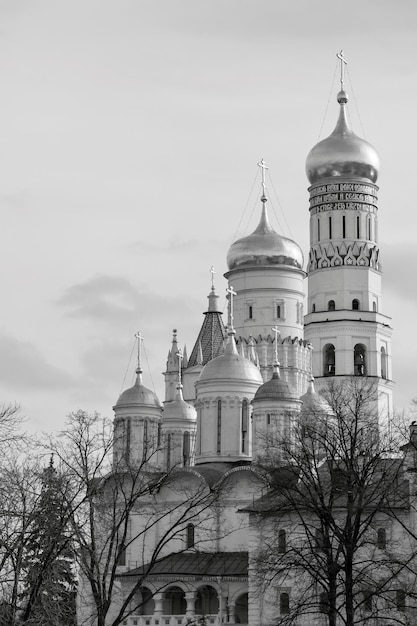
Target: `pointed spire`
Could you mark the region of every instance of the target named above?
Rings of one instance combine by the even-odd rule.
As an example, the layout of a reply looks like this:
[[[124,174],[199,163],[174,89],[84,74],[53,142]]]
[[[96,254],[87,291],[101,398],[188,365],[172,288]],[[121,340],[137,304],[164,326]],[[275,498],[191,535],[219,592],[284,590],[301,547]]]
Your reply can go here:
[[[177,341],[177,329],[173,329],[173,335],[171,347],[168,353],[167,362],[167,372],[173,372],[177,370],[177,353],[179,349]]]
[[[229,325],[228,328],[228,335],[224,351],[224,354],[234,354],[238,355],[238,354],[235,337],[235,331],[233,327],[234,326]]]
[[[307,394],[315,394],[314,382],[314,378],[313,375],[310,375],[308,388],[307,389]]]
[[[183,356],[183,361],[182,365],[183,369],[186,369],[188,364],[188,358],[186,345],[184,343]]]

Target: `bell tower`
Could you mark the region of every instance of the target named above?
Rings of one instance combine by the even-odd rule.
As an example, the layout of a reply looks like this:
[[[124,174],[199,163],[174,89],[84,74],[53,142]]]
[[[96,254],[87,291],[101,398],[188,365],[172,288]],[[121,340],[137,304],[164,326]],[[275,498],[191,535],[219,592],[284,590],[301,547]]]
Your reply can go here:
[[[388,420],[392,414],[391,319],[382,313],[382,296],[381,283],[382,271],[378,238],[378,188],[376,184],[379,167],[379,157],[371,144],[359,137],[351,130],[346,113],[348,95],[344,89],[344,67],[346,62],[341,51],[338,55],[341,65],[341,89],[336,98],[340,106],[339,120],[332,134],[313,147],[306,160],[306,171],[310,184],[310,246],[308,266],[308,310],[305,319],[305,337],[313,346],[313,375],[319,388],[329,377],[364,376],[374,379],[378,392],[377,408],[380,421]]]

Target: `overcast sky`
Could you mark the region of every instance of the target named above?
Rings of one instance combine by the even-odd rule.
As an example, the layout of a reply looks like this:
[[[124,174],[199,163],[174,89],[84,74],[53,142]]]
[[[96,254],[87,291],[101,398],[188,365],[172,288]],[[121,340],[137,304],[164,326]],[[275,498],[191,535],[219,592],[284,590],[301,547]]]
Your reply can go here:
[[[51,430],[61,427],[68,413],[81,407],[110,415],[122,387],[131,386],[135,363],[129,361],[137,329],[145,336],[144,382],[163,398],[163,373],[174,327],[190,353],[202,320],[210,287],[210,266],[215,265],[217,290],[224,301],[227,250],[233,240],[254,230],[259,216],[259,178],[251,195],[259,160],[264,157],[270,168],[270,213],[274,229],[297,240],[307,258],[309,214],[305,158],[312,145],[332,132],[338,113],[337,52],[342,48],[349,63],[346,84],[353,130],[375,145],[381,157],[379,217],[380,243],[384,274],[382,312],[393,317],[395,404],[401,409],[417,392],[417,349],[413,331],[417,310],[417,264],[415,191],[417,6],[414,0],[350,0],[346,3],[333,0],[66,0],[0,0],[0,173],[1,249],[0,400],[20,403],[32,430]]]

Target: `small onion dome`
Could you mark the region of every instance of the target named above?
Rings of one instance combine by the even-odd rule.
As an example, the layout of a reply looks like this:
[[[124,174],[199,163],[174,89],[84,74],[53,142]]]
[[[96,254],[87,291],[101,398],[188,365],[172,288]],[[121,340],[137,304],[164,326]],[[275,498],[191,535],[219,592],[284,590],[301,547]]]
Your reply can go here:
[[[366,179],[373,183],[377,180],[380,164],[378,155],[375,149],[370,143],[356,135],[349,126],[346,115],[345,106],[348,100],[347,92],[341,91],[337,97],[340,107],[340,114],[336,127],[330,136],[316,144],[309,153],[306,160],[306,173],[311,184],[337,177],[357,178]]]
[[[229,331],[229,334],[224,353],[208,362],[203,369],[199,377],[199,381],[224,380],[232,380],[249,381],[262,384],[263,380],[259,369],[248,359],[238,354],[234,335],[234,331]]]
[[[135,383],[132,387],[122,392],[113,409],[124,407],[137,406],[150,406],[160,408],[162,408],[160,403],[155,393],[142,384],[142,371],[139,369],[136,370],[137,376]]]
[[[301,414],[306,415],[333,415],[331,408],[324,398],[317,394],[314,387],[314,379],[315,378],[311,377],[307,391],[300,399],[302,401]]]
[[[264,202],[260,221],[255,231],[250,235],[240,239],[233,243],[230,248],[227,255],[227,262],[229,271],[242,266],[277,265],[285,265],[302,269],[304,260],[301,248],[292,240],[276,233],[269,222]]]
[[[298,396],[291,388],[289,384],[280,377],[278,365],[274,364],[274,371],[271,379],[259,387],[252,401],[254,403],[259,400],[268,400],[275,401],[298,400]]]
[[[164,412],[163,419],[164,423],[176,421],[177,422],[196,422],[197,417],[195,407],[183,400],[182,385],[178,383],[175,400],[164,403]]]

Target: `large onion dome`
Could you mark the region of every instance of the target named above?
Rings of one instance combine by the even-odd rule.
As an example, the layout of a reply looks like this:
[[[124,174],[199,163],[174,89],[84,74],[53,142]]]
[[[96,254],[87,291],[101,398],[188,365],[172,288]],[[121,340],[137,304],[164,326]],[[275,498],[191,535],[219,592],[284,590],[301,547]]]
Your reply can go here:
[[[259,387],[252,401],[254,403],[261,400],[275,401],[290,400],[298,400],[298,396],[291,388],[288,383],[281,378],[279,372],[279,367],[275,363],[272,378]]]
[[[373,183],[377,180],[380,164],[378,155],[375,149],[370,143],[356,135],[350,128],[346,115],[346,104],[348,100],[348,94],[343,90],[338,93],[337,99],[340,105],[340,114],[336,127],[330,136],[316,144],[309,153],[306,160],[306,172],[311,185],[328,179],[341,177],[365,179]]]
[[[155,393],[143,385],[142,380],[142,371],[139,367],[136,371],[137,377],[134,385],[126,390],[122,392],[115,405],[114,409],[123,407],[140,406],[154,407],[161,408],[161,405]]]
[[[229,335],[224,353],[208,362],[203,369],[197,382],[219,380],[229,380],[248,381],[262,384],[263,380],[259,369],[248,359],[238,354],[234,335],[234,331],[229,331]]]
[[[244,266],[252,266],[285,265],[302,269],[303,265],[303,254],[301,249],[294,241],[279,234],[274,231],[269,222],[264,201],[260,221],[255,231],[250,235],[240,239],[233,243],[230,248],[227,255],[227,262],[229,271]]]
[[[179,383],[176,390],[176,396],[174,400],[165,403],[164,408],[164,414],[163,418],[164,424],[171,423],[177,423],[181,424],[189,422],[193,423],[197,420],[196,410],[193,406],[184,400],[182,390],[183,386]]]

